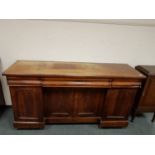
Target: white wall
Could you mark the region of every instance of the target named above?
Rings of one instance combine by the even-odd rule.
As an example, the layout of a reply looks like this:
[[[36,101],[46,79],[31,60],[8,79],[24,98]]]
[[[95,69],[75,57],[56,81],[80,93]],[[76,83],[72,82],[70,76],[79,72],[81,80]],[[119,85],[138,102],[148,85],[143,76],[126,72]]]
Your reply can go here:
[[[0,20],[0,55],[2,66],[3,71],[18,59],[23,59],[50,60],[76,61],[95,62],[99,62],[122,63],[127,63],[133,66],[140,64],[148,64],[155,65],[155,27],[113,25],[103,24],[90,23],[70,22],[64,22],[48,20]],[[3,78],[3,87],[7,104],[11,104],[11,102],[5,78]]]

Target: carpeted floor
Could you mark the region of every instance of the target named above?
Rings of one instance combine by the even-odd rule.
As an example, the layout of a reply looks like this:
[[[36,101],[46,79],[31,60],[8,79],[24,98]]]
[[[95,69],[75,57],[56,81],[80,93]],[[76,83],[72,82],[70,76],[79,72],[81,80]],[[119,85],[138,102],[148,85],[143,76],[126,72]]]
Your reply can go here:
[[[46,125],[44,129],[34,130],[20,130],[14,129],[12,124],[13,118],[12,108],[8,108],[4,111],[0,111],[0,135],[150,135],[155,134],[155,121],[153,124],[151,121],[152,115],[154,114],[146,113],[144,115],[136,117],[136,118],[133,124],[130,122],[128,127],[124,128],[119,128],[115,129],[111,128],[105,129],[99,129],[97,124],[64,124],[56,125],[50,124],[52,125]]]

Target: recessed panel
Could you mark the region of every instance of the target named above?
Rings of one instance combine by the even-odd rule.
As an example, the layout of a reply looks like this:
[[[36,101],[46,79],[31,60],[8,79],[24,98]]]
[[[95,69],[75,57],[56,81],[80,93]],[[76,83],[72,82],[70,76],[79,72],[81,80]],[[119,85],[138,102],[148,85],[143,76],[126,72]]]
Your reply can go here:
[[[101,111],[101,109],[104,103],[106,89],[101,89],[81,88],[44,88],[43,90],[44,94],[44,98],[45,112],[46,117],[58,116],[65,117],[90,117],[99,116]]]

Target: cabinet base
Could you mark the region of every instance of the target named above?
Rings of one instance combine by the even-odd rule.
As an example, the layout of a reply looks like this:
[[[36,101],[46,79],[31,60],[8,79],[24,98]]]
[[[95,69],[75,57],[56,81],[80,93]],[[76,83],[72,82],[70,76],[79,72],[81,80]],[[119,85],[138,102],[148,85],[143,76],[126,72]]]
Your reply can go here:
[[[110,127],[114,128],[127,127],[128,125],[128,120],[101,120],[99,126],[99,128],[112,128]],[[24,121],[26,122],[15,121],[14,123],[14,127],[18,129],[39,129],[44,128],[45,124],[44,122],[28,122]],[[53,124],[61,123],[59,124],[64,123],[98,123],[98,119],[93,119],[87,120],[89,119],[84,120],[86,119],[76,120],[77,119],[73,120],[64,120],[60,119],[59,121],[54,119],[47,119],[46,122],[46,124],[50,124],[55,123]]]
[[[52,123],[56,124],[59,123],[57,124],[62,123],[98,123],[100,119],[100,117],[67,117],[69,118],[63,117],[47,117],[46,116],[45,121],[47,124],[52,124]]]
[[[15,128],[20,129],[37,129],[44,128],[45,123],[43,122],[19,122],[15,121],[13,124]]]
[[[99,126],[101,128],[107,128],[114,127],[116,128],[119,127],[117,128],[122,127],[127,127],[128,125],[128,120],[101,120]]]

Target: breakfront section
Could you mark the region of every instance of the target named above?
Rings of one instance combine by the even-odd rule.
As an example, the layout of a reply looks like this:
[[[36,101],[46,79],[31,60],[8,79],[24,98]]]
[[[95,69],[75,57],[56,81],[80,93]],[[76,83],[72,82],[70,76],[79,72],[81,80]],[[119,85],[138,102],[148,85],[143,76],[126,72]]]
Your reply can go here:
[[[105,101],[105,97],[107,92],[107,89],[110,88],[110,79],[106,79],[80,78],[75,77],[73,78],[42,78],[42,85],[44,108],[45,122],[48,123],[95,123],[99,122],[102,111],[102,108]]]
[[[100,127],[124,127],[128,125],[128,116],[130,113],[131,108],[135,101],[135,99],[137,92],[138,88],[112,88],[114,89],[109,89],[107,93],[106,100],[103,107],[102,119],[100,123]]]
[[[45,119],[47,123],[97,123],[99,120],[102,111],[101,111],[104,104],[106,94],[107,90],[106,88],[94,88],[96,89],[90,88],[47,88],[43,89],[44,93],[44,97],[45,115]]]
[[[131,78],[112,78],[111,83],[111,87],[107,92],[105,102],[103,106],[102,117],[101,121],[100,122],[100,127],[126,127],[128,124],[128,117],[131,111],[132,107],[136,101],[137,92],[141,87],[141,79]]]
[[[31,79],[27,78],[26,79],[22,78],[23,79],[18,78],[10,77],[8,81],[9,85],[12,102],[13,109],[14,115],[14,127],[17,128],[40,128],[44,127],[43,110],[42,88],[37,84],[35,79]]]
[[[45,78],[19,77],[21,78],[13,77],[8,77],[8,82],[10,89],[12,100],[14,115],[14,128],[43,128],[45,123],[49,124],[54,123],[99,123],[99,127],[124,127],[128,125],[128,117],[131,108],[134,103],[137,90],[141,85],[140,81],[128,79],[128,81],[125,81],[119,82],[113,79],[86,79],[78,80],[80,79]]]

